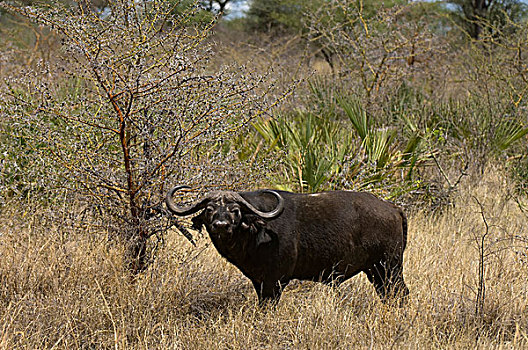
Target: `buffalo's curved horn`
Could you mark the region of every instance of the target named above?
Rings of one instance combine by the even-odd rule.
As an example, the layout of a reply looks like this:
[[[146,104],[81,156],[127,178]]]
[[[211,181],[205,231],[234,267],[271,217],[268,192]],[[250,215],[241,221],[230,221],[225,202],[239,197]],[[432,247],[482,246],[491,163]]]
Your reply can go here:
[[[180,185],[171,189],[167,194],[165,200],[168,209],[174,214],[180,216],[184,216],[192,214],[204,208],[205,204],[210,198],[206,197],[193,203],[186,207],[180,207],[176,205],[173,199],[173,196],[176,191],[183,189],[190,189],[190,187],[185,185]]]
[[[239,201],[251,211],[255,214],[262,218],[269,219],[275,218],[281,214],[284,209],[284,199],[280,194],[275,191],[271,190],[263,190],[262,192],[271,194],[275,196],[278,202],[276,208],[269,212],[263,212],[259,210],[240,196]]]

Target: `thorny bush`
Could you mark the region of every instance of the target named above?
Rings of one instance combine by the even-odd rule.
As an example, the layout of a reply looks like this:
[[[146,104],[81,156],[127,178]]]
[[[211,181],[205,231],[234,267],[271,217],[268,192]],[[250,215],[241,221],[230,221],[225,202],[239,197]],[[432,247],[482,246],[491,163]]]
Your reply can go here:
[[[124,0],[110,2],[106,10],[100,13],[81,2],[76,6],[43,8],[14,6],[3,3],[2,8],[53,30],[60,40],[61,50],[53,60],[39,62],[35,67],[13,75],[7,81],[8,90],[2,97],[3,115],[12,122],[4,124],[4,133],[14,145],[16,141],[24,147],[19,153],[31,156],[44,166],[28,183],[40,183],[34,189],[39,197],[46,197],[46,190],[61,190],[62,196],[55,194],[49,198],[84,198],[86,205],[84,213],[92,218],[88,221],[72,220],[77,225],[89,224],[110,230],[127,243],[127,264],[132,271],[137,272],[145,268],[151,255],[147,245],[151,236],[162,238],[165,231],[175,224],[192,240],[190,233],[167,216],[161,204],[168,184],[183,183],[211,187],[225,186],[227,182],[247,180],[247,173],[234,174],[239,167],[231,166],[230,156],[218,152],[222,138],[235,133],[282,99],[288,93],[275,95],[271,76],[228,65],[212,67],[209,61],[215,47],[207,39],[216,22],[193,21],[198,6],[190,7],[182,13],[175,14],[173,2]]]

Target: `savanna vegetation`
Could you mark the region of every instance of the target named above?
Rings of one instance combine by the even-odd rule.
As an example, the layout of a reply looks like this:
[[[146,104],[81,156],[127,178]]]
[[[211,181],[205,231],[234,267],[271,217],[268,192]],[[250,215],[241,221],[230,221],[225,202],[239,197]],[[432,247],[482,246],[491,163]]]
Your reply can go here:
[[[299,348],[305,349],[398,348],[528,348],[528,110],[528,20],[525,3],[516,0],[431,2],[338,0],[252,0],[244,17],[229,12],[229,7],[244,1],[1,1],[0,10],[0,348],[118,349]],[[192,230],[190,221],[172,217],[162,204],[167,190],[178,183],[192,186],[180,200],[187,201],[213,189],[279,188],[303,193],[339,189],[368,191],[402,206],[410,219],[404,273],[411,294],[404,308],[382,304],[364,275],[355,277],[337,288],[309,282],[290,283],[278,305],[259,308],[251,283],[216,252],[208,237]]]

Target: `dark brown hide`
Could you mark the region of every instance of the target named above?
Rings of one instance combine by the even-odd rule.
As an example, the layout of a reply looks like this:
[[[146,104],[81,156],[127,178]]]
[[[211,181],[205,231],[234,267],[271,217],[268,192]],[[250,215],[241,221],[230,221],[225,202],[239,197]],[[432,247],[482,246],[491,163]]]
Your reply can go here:
[[[193,218],[194,228],[199,229],[205,225],[213,243],[221,255],[236,266],[252,281],[261,303],[269,299],[279,300],[282,289],[293,279],[310,280],[338,284],[360,272],[365,272],[383,301],[393,296],[406,297],[408,290],[404,282],[402,265],[407,233],[407,220],[401,209],[393,204],[379,199],[370,194],[346,191],[325,192],[313,194],[298,194],[282,191],[274,191],[282,197],[284,209],[276,218],[263,218],[248,210],[235,199],[239,196],[264,213],[273,211],[277,206],[277,200],[268,190],[251,192],[218,192],[208,198],[199,215]]]

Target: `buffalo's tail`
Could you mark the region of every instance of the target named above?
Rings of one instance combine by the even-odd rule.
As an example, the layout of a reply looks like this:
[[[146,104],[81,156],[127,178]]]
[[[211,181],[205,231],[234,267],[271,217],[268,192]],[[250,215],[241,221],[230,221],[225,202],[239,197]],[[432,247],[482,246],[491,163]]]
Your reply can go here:
[[[406,246],[407,241],[408,229],[408,224],[406,216],[404,212],[400,208],[400,213],[402,220],[402,253]]]

